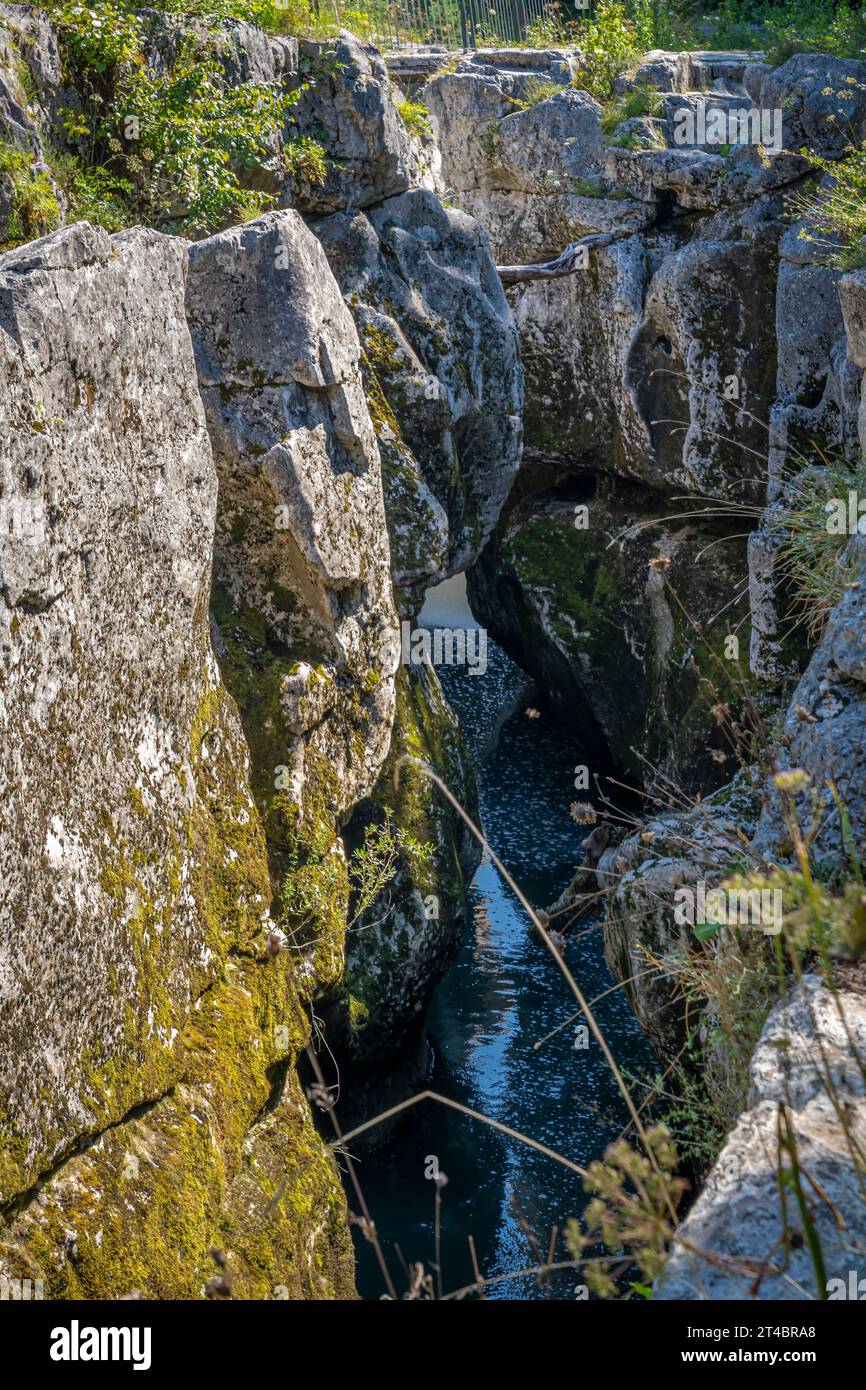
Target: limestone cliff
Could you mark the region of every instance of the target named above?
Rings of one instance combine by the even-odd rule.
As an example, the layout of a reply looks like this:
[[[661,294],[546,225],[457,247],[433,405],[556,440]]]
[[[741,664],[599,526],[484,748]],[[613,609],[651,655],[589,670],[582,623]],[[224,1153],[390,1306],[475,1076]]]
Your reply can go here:
[[[802,466],[798,450],[855,448],[860,370],[848,359],[837,286],[841,273],[790,224],[784,196],[799,189],[810,169],[801,149],[831,160],[843,154],[842,124],[854,140],[866,121],[858,63],[801,53],[774,70],[744,54],[655,54],[618,79],[618,95],[604,109],[574,82],[575,55],[566,52],[471,55],[424,87],[443,154],[443,175],[464,207],[483,222],[500,265],[545,261],[590,233],[612,234],[612,244],[587,254],[584,268],[562,278],[536,280],[509,288],[526,373],[525,460],[521,481],[469,583],[477,611],[518,660],[540,677],[560,715],[634,776],[648,777],[653,766],[687,784],[708,784],[718,741],[710,706],[739,697],[749,669],[766,680],[791,670],[792,654],[783,650],[773,523],[756,526],[762,504],[779,500],[784,480]],[[779,114],[778,148],[679,141],[681,117],[703,106],[719,114],[767,110]],[[627,99],[645,115],[623,116]],[[743,625],[751,617],[751,653]],[[624,700],[620,675],[630,671]]]
[[[862,932],[864,615],[861,536],[841,545],[836,566],[847,578],[815,651],[791,638],[789,578],[778,560],[787,510],[803,504],[803,478],[839,458],[853,467],[863,450],[864,274],[840,270],[833,241],[818,235],[796,201],[810,174],[809,156],[831,163],[862,143],[866,127],[862,63],[800,53],[775,69],[744,54],[651,54],[616,81],[616,95],[604,108],[579,89],[576,54],[471,54],[425,87],[442,152],[443,177],[486,229],[499,264],[525,268],[596,232],[607,239],[575,272],[555,279],[508,272],[526,376],[525,461],[516,485],[469,581],[475,609],[539,684],[597,766],[608,755],[654,792],[627,838],[615,832],[597,867],[579,873],[574,890],[605,889],[604,951],[647,1035],[683,1094],[679,1115],[703,1189],[679,1232],[656,1295],[664,1299],[813,1297],[818,1275],[805,1240],[787,1245],[778,1184],[786,1164],[802,1176],[827,1278],[847,1279],[852,1249],[862,1248],[863,1037]],[[682,896],[724,885],[778,894],[777,916],[766,932],[687,919]],[[677,132],[708,108],[724,119],[739,110],[778,117],[777,147],[678,140]]]
[[[146,16],[143,62],[157,83],[190,47],[218,64],[229,89],[251,82],[303,90],[291,122],[240,180],[280,206],[194,242],[140,227],[111,236],[80,221],[67,227],[61,111],[86,102],[73,83],[83,75],[39,11],[3,5],[0,54],[0,203],[3,241],[25,243],[0,257],[0,350],[4,448],[0,481],[0,719],[2,723],[0,986],[5,1058],[0,1069],[0,1274],[43,1279],[47,1297],[200,1297],[214,1291],[242,1298],[353,1297],[353,1264],[346,1209],[335,1165],[319,1137],[295,1066],[310,1037],[312,1007],[327,995],[349,1052],[386,1055],[420,1024],[432,989],[460,944],[466,878],[476,862],[464,832],[420,773],[393,780],[402,752],[429,763],[472,807],[474,779],[434,671],[400,668],[399,617],[415,618],[426,585],[471,563],[494,526],[519,462],[522,379],[511,318],[481,229],[413,184],[426,178],[378,54],[344,34],[335,47],[268,36],[254,25]],[[372,930],[347,957],[352,855],[364,826],[385,814],[425,849],[420,867],[402,851]],[[381,376],[354,285],[334,280],[340,219],[354,218],[402,269],[365,266],[365,303],[379,298],[385,334],[408,345],[404,363]],[[323,180],[286,167],[284,146],[300,129],[327,133],[330,162]],[[434,430],[415,406],[420,382],[436,382]],[[432,525],[411,537],[404,504],[427,501]]]
[[[222,684],[211,646],[208,617],[217,481],[184,310],[185,244],[143,229],[115,237],[78,224],[1,259],[4,440],[2,570],[2,828],[3,1200],[9,1220],[0,1247],[4,1275],[41,1278],[52,1297],[199,1296],[216,1271],[208,1251],[229,1244],[240,1295],[268,1297],[281,1282],[303,1297],[351,1293],[352,1264],[337,1173],[322,1147],[291,1067],[306,1039],[305,983],[287,956],[272,960],[266,948],[270,888],[261,821],[247,781],[248,755],[234,704]],[[272,1220],[266,1206],[282,1182],[285,1198]]]

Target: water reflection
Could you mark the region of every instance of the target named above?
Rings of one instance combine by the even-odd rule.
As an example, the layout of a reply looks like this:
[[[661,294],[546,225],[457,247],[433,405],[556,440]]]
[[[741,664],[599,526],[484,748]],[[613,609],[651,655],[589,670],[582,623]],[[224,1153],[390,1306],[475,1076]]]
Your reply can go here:
[[[472,923],[460,956],[438,988],[428,1018],[432,1087],[584,1164],[599,1156],[625,1122],[624,1106],[596,1044],[576,1051],[573,1023],[537,1050],[533,1045],[575,1012],[574,998],[544,948],[529,935],[527,917],[487,859],[479,867],[471,889]],[[468,1236],[473,1236],[482,1272],[491,1277],[530,1267],[546,1257],[552,1229],[580,1210],[584,1197],[575,1174],[514,1140],[442,1107],[426,1104],[409,1111],[378,1148],[363,1155],[359,1175],[398,1287],[406,1287],[401,1265],[434,1257],[434,1182],[424,1175],[434,1158],[449,1180],[442,1193],[442,1274],[445,1291],[473,1282]],[[581,834],[568,815],[580,749],[544,718],[526,717],[527,677],[491,642],[486,675],[473,677],[456,666],[438,671],[477,763],[482,818],[487,839],[535,906],[548,905],[569,881],[578,860]],[[652,1057],[620,991],[602,1000],[596,1013],[620,1065],[633,1071],[652,1066]],[[600,928],[569,936],[565,958],[589,999],[613,983],[604,962]],[[461,581],[452,581],[430,595],[422,617],[429,625],[453,626],[472,621]],[[546,1291],[531,1277],[490,1286],[487,1297],[521,1299],[574,1297],[575,1275],[556,1275]],[[368,1243],[357,1238],[359,1288],[365,1297],[379,1298],[382,1278]],[[566,1255],[560,1236],[556,1256]]]

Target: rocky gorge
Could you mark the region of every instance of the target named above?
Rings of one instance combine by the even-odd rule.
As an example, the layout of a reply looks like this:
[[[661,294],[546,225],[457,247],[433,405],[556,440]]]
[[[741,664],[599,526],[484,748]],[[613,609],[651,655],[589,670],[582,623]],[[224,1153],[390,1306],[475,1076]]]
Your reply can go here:
[[[170,230],[156,217],[116,230],[82,217],[58,152],[80,150],[77,121],[91,97],[67,22],[27,5],[0,8],[0,167],[0,484],[0,1031],[0,1277],[41,1281],[47,1298],[354,1298],[356,1282],[347,1203],[323,1126],[333,1102],[307,1070],[310,1043],[368,1098],[404,1067],[421,1085],[425,1010],[467,933],[466,894],[482,850],[424,766],[478,819],[475,768],[434,666],[405,662],[401,625],[416,626],[428,590],[465,573],[474,617],[535,684],[534,705],[578,742],[592,781],[576,794],[612,815],[559,907],[603,894],[605,958],[663,1066],[698,1046],[720,1129],[714,1152],[691,1156],[699,1193],[674,1232],[654,1298],[804,1298],[814,1275],[807,1242],[770,1261],[784,1234],[776,1195],[783,1112],[789,1153],[828,1198],[812,1205],[827,1278],[844,1277],[866,1238],[862,883],[866,630],[857,533],[843,549],[821,631],[792,624],[783,532],[819,457],[857,462],[866,448],[866,270],[843,268],[802,210],[829,166],[866,140],[866,64],[807,52],[774,66],[745,52],[651,52],[629,67],[606,104],[582,88],[576,49],[487,49],[442,62],[386,59],[345,31],[326,41],[271,34],[254,24],[141,11],[141,64],[157,83],[192,45],[233,92],[253,83],[293,96],[258,161],[238,160],[240,188],[268,203],[201,231],[183,223],[197,190],[172,195]],[[781,885],[798,951],[779,991],[777,936],[697,936],[674,912],[678,888],[732,877]],[[677,144],[676,129],[709,102],[712,110],[780,112],[780,147]],[[716,983],[728,970],[766,980],[735,1056]],[[586,254],[568,275],[530,273],[586,239]],[[401,117],[408,92],[430,117],[421,133]],[[326,153],[321,170],[290,155],[315,139]],[[610,770],[629,795],[600,799],[598,780]]]

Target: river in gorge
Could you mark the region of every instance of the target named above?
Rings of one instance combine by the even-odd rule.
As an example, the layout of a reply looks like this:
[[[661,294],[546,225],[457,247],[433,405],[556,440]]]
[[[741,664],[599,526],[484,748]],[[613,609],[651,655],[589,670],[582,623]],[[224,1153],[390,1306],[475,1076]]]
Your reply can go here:
[[[427,1018],[428,1085],[584,1165],[599,1157],[625,1126],[626,1110],[596,1041],[577,1049],[576,1019],[537,1050],[534,1045],[576,1012],[574,997],[543,945],[529,933],[527,916],[487,858],[477,870],[470,889],[471,921],[461,953],[438,987]],[[363,1150],[356,1169],[398,1290],[406,1289],[404,1266],[422,1260],[429,1271],[435,1255],[435,1182],[428,1176],[436,1164],[448,1181],[441,1191],[441,1281],[446,1294],[473,1282],[468,1236],[472,1235],[483,1275],[497,1279],[545,1260],[553,1226],[561,1230],[586,1200],[579,1177],[555,1161],[473,1119],[428,1101],[404,1113],[377,1147]],[[580,855],[581,830],[570,819],[570,804],[589,795],[574,791],[574,767],[581,762],[580,747],[544,716],[530,718],[521,697],[530,680],[497,646],[488,641],[488,668],[482,676],[459,666],[437,668],[445,691],[457,714],[476,763],[483,827],[487,840],[535,907],[547,907],[569,882]],[[656,1066],[621,989],[600,1001],[595,1014],[622,1070],[650,1074]],[[604,962],[601,927],[569,932],[564,957],[588,999],[600,995],[614,983]],[[488,1285],[485,1297],[503,1299],[574,1298],[579,1275],[565,1270],[542,1287],[535,1277],[510,1278]],[[474,626],[461,578],[430,592],[421,621],[430,626]],[[377,1300],[385,1289],[373,1249],[356,1228],[357,1278],[361,1296]],[[554,1258],[569,1258],[560,1233]]]

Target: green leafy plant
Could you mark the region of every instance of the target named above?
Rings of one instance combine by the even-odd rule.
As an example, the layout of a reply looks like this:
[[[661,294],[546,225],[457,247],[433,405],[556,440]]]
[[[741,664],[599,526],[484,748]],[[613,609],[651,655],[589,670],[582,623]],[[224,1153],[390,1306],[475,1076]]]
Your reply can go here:
[[[103,166],[87,166],[74,154],[51,152],[50,163],[55,181],[64,194],[67,204],[67,221],[86,221],[100,226],[111,233],[131,225],[131,216],[127,200],[133,191],[131,182],[117,177]]]
[[[71,199],[81,207],[91,206],[104,225],[123,225],[120,203],[128,205],[129,219],[192,235],[206,234],[231,221],[255,216],[275,203],[275,194],[262,190],[261,169],[282,163],[284,172],[311,183],[322,183],[326,172],[325,149],[312,137],[286,134],[289,112],[306,88],[305,82],[287,90],[279,81],[229,84],[218,58],[217,45],[206,35],[187,35],[168,72],[148,69],[145,59],[146,17],[124,0],[46,0],[60,34],[66,62],[84,99],[82,110],[63,115],[65,133],[84,164],[98,171],[87,179],[79,172],[75,176]],[[224,3],[197,9],[213,21],[241,14],[238,5]]]
[[[573,184],[573,191],[580,196],[592,198],[601,198],[606,196],[606,190],[604,185],[601,181],[585,178],[576,178]]]
[[[575,42],[576,23],[567,17],[561,5],[557,3],[549,3],[544,8],[543,15],[532,20],[526,28],[526,42],[529,47],[542,48],[555,47]]]
[[[144,22],[124,0],[100,0],[96,3],[87,3],[83,0],[47,0],[43,6],[60,29],[62,38],[70,56],[79,67],[96,75],[143,66]]]
[[[421,842],[401,827],[395,827],[390,813],[386,813],[384,820],[367,826],[362,844],[353,853],[349,862],[350,883],[353,893],[353,913],[350,925],[357,921],[376,901],[395,876],[401,859],[405,859],[416,869],[429,862],[433,853],[432,845]]]
[[[60,218],[60,207],[55,189],[48,172],[38,167],[33,155],[6,142],[0,142],[0,183],[7,183],[11,208],[7,226],[7,240],[11,245],[47,234],[56,226]]]
[[[367,826],[362,842],[348,860],[348,886],[352,895],[352,912],[345,926],[348,930],[371,907],[394,878],[402,858],[406,858],[416,867],[428,862],[433,853],[432,846],[423,844],[394,823],[389,813],[381,822],[374,822]],[[291,923],[295,929],[303,929],[340,888],[344,873],[343,859],[328,834],[303,846],[299,840],[289,845],[287,852],[288,869],[277,895],[278,914],[280,919]]]
[[[496,155],[499,141],[500,120],[493,120],[485,126],[478,137],[478,144],[482,151],[488,159],[494,159]]]
[[[793,195],[789,202],[789,210],[806,222],[799,237],[823,250],[829,264],[838,269],[850,269],[866,265],[866,147],[852,150],[845,159],[833,162],[803,151],[811,161],[828,176],[812,195]]]
[[[397,104],[397,110],[400,117],[407,130],[413,135],[419,138],[423,138],[431,134],[431,129],[429,124],[427,107],[423,103],[404,100]]]
[[[688,1184],[677,1175],[678,1157],[669,1131],[659,1124],[647,1130],[645,1136],[648,1152],[640,1152],[623,1139],[606,1149],[603,1161],[591,1163],[583,1187],[593,1195],[580,1220],[569,1220],[566,1233],[569,1250],[575,1260],[583,1262],[588,1288],[600,1298],[617,1297],[619,1290],[610,1272],[611,1256],[621,1263],[624,1255],[637,1266],[644,1287],[653,1283],[663,1269],[675,1225],[675,1211]],[[600,1246],[609,1252],[608,1256],[591,1253]]]
[[[766,53],[768,61],[775,65],[785,61],[796,52],[826,52],[839,57],[861,57],[866,41],[866,24],[862,11],[849,5],[843,0],[761,0],[756,4],[747,4],[742,0],[722,0],[706,17],[714,47],[760,49]]]
[[[577,41],[584,55],[577,83],[600,101],[607,101],[612,95],[615,78],[627,68],[649,44],[640,42],[645,27],[636,24],[629,16],[626,6],[621,0],[599,0],[594,17],[578,22]]]
[[[154,225],[176,224],[192,232],[208,231],[230,219],[253,217],[275,201],[270,194],[242,187],[238,173],[262,166],[273,153],[270,146],[294,97],[274,83],[248,83],[232,88],[226,86],[218,63],[191,59],[178,63],[167,78],[132,83],[116,97],[108,115],[108,126],[136,130],[135,150],[129,153],[115,136],[110,147],[134,182],[132,205],[137,217]]]

